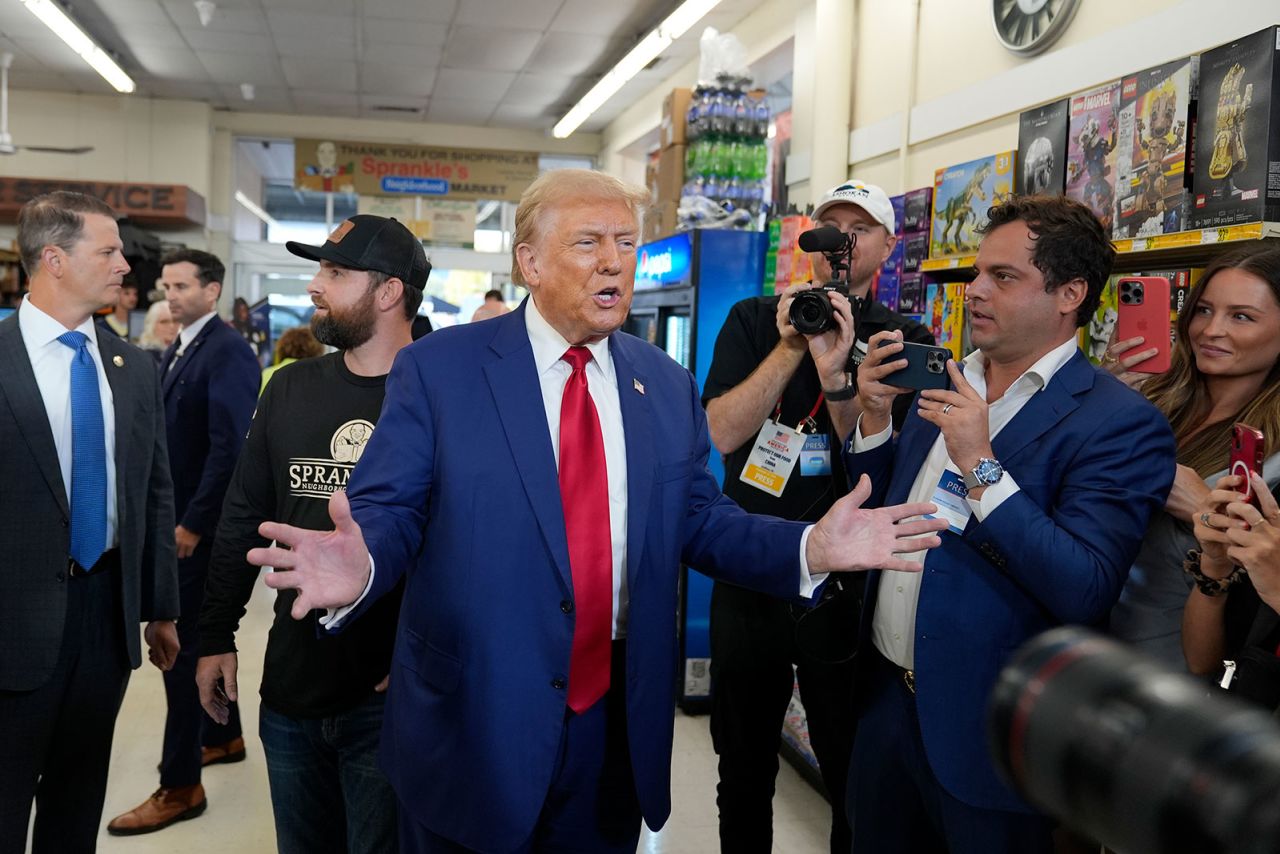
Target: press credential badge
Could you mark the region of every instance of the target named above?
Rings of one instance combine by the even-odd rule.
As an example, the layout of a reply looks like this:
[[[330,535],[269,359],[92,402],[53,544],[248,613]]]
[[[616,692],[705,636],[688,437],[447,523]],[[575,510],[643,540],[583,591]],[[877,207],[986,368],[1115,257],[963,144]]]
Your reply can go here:
[[[755,445],[740,476],[740,480],[776,497],[780,497],[800,458],[807,436],[798,429],[791,428],[770,419],[765,421],[757,437]]]

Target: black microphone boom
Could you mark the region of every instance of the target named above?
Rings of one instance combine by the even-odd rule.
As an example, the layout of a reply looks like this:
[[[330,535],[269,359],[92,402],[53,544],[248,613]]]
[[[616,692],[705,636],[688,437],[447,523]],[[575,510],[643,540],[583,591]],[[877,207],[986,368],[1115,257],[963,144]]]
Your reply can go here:
[[[840,229],[834,226],[826,226],[802,232],[798,238],[798,243],[801,250],[805,252],[814,252],[833,253],[845,251],[848,238]]]

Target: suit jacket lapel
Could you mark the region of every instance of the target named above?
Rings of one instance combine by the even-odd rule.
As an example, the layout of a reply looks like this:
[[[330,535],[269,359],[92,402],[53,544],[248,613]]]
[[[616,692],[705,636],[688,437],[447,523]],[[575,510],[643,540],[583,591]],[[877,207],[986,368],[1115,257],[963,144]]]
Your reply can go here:
[[[125,522],[124,515],[127,504],[125,498],[126,476],[131,420],[137,408],[132,391],[132,384],[127,382],[125,369],[126,359],[142,354],[129,353],[127,349],[115,335],[99,334],[98,339],[99,352],[112,394],[115,429],[114,463],[116,472],[117,506],[117,529],[123,529]]]
[[[627,507],[627,575],[628,589],[634,589],[638,569],[643,553],[644,537],[650,503],[650,495],[655,480],[657,455],[654,443],[659,434],[649,398],[637,389],[646,385],[646,378],[636,371],[632,358],[634,354],[630,341],[616,334],[610,337],[610,353],[613,362],[626,441],[627,481],[628,488]]]
[[[179,359],[175,356],[176,360],[171,369],[166,371],[163,378],[163,389],[166,396],[179,377],[198,353],[199,349],[211,333],[215,324],[222,323],[219,317],[216,315],[209,319],[186,348]],[[180,342],[175,341],[175,348]]]
[[[1076,395],[1093,387],[1093,368],[1078,350],[1069,361],[1060,369],[1047,386],[1032,396],[1018,413],[993,440],[992,445],[996,458],[1006,465],[1019,451],[1048,431],[1079,406]]]
[[[54,495],[61,510],[69,516],[68,500],[57,453],[45,406],[19,329],[17,314],[0,324],[0,363],[7,367],[0,373],[0,390],[8,400],[12,414],[49,488]]]
[[[496,408],[526,494],[539,527],[551,553],[566,591],[573,591],[564,518],[554,454],[546,424],[546,414],[532,351],[525,325],[523,306],[498,320],[490,348],[500,359],[485,365],[484,372],[498,404]]]

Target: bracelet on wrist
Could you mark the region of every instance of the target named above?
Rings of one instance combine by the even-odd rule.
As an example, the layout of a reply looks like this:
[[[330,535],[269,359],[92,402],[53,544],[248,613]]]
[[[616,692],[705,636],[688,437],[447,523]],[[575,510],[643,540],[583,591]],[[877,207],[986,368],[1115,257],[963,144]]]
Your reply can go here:
[[[1201,569],[1202,550],[1197,549],[1190,549],[1187,553],[1183,563],[1184,572],[1192,578],[1200,592],[1207,597],[1216,597],[1224,594],[1234,585],[1242,580],[1246,574],[1242,566],[1236,565],[1230,574],[1223,578],[1217,579],[1205,575]]]

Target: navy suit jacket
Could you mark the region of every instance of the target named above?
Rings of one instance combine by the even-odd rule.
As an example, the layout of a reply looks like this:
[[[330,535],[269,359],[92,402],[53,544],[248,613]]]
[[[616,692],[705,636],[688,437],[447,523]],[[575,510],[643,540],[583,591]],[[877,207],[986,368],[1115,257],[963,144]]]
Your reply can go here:
[[[174,486],[174,501],[177,524],[208,539],[215,533],[225,493],[255,409],[261,373],[255,354],[239,334],[215,315],[208,321],[169,370],[179,343],[176,339],[162,359],[161,368],[170,468]]]
[[[514,849],[532,833],[554,773],[564,720],[573,623],[573,589],[555,460],[523,307],[497,319],[437,331],[401,351],[389,376],[383,414],[347,488],[353,511],[376,563],[372,589],[362,608],[407,574],[382,737],[382,766],[412,817],[436,833],[478,850]],[[723,495],[705,465],[711,445],[694,377],[660,350],[632,336],[616,333],[609,338],[625,432],[628,488],[626,566],[629,609],[625,692],[631,761],[641,809],[650,827],[660,828],[670,813],[669,779],[677,669],[678,568],[682,562],[724,579],[781,597],[796,597],[802,524],[748,515]]]
[[[914,672],[920,728],[931,768],[946,790],[969,805],[991,809],[1031,811],[998,777],[988,753],[985,719],[988,698],[1001,668],[1023,642],[1045,629],[1064,624],[1096,624],[1103,620],[1116,601],[1152,514],[1164,505],[1175,474],[1175,442],[1166,418],[1142,397],[1094,366],[1078,351],[1043,389],[1033,396],[992,442],[994,453],[1020,488],[981,523],[972,516],[962,534],[943,532],[941,547],[930,552],[924,564],[915,628]],[[864,472],[872,478],[873,493],[868,506],[903,503],[939,432],[913,408],[897,441],[860,454],[845,453],[845,463],[853,483]],[[871,629],[881,572],[869,573],[861,633],[862,649],[871,649]]]

